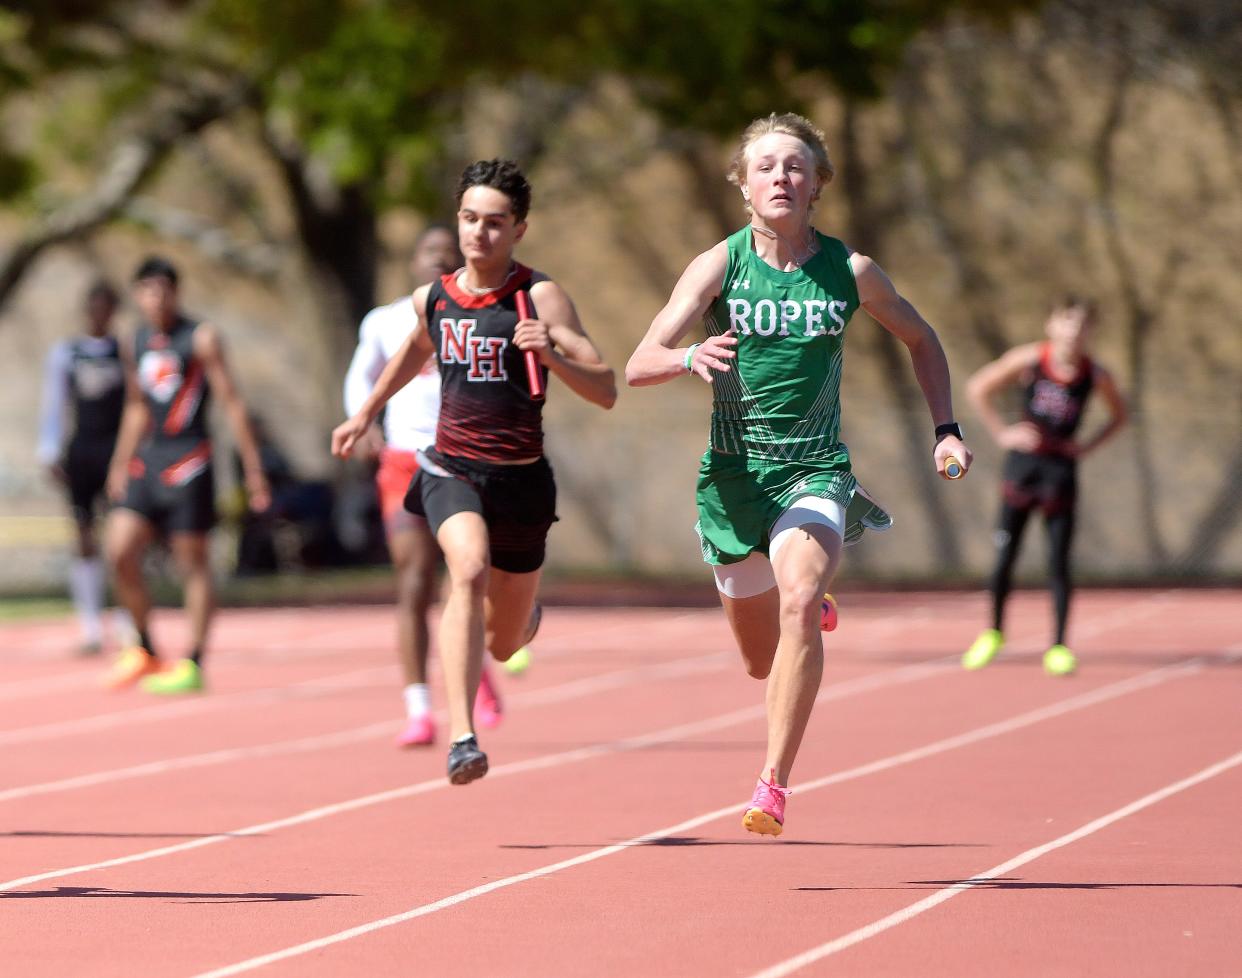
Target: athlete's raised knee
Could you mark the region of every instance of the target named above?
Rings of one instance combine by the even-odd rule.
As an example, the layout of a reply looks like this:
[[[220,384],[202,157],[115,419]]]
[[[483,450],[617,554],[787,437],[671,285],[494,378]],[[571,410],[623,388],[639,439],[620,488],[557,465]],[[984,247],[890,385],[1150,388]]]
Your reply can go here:
[[[757,661],[748,659],[744,659],[746,671],[749,676],[757,680],[763,680],[767,678],[771,672],[772,664],[771,659],[764,661]]]

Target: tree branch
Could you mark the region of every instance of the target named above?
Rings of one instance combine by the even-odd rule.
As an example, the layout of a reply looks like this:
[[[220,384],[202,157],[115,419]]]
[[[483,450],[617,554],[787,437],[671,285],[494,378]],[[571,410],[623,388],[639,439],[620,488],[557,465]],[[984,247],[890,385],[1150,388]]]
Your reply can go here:
[[[166,206],[151,198],[137,197],[125,204],[121,211],[124,216],[155,231],[162,237],[189,242],[206,256],[236,271],[264,280],[273,279],[278,273],[281,260],[280,249],[271,243],[264,242],[254,243],[239,241],[223,229],[194,214]]]
[[[162,91],[145,110],[143,124],[115,147],[102,167],[100,177],[90,191],[44,217],[27,230],[13,246],[0,257],[0,309],[4,305],[28,268],[47,247],[87,234],[115,218],[181,139],[248,104],[251,99],[250,86],[242,81],[235,81],[226,87],[182,92],[174,98]]]
[[[1118,212],[1116,142],[1123,125],[1135,70],[1129,51],[1118,51],[1107,108],[1093,140],[1092,158],[1098,208],[1105,249],[1117,276],[1128,320],[1126,354],[1131,386],[1130,401],[1133,412],[1134,437],[1132,443],[1138,479],[1139,510],[1150,558],[1160,566],[1168,561],[1168,553],[1159,522],[1150,420],[1145,410],[1147,397],[1146,345],[1157,311],[1143,294],[1138,270],[1124,239]]]

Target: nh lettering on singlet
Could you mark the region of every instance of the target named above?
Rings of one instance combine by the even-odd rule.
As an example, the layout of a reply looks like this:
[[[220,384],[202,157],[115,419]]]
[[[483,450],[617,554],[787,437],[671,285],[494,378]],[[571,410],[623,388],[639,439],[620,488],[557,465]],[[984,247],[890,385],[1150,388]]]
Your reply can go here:
[[[508,381],[509,377],[504,365],[504,353],[510,341],[502,336],[477,336],[478,317],[456,319],[444,318],[440,319],[441,339],[439,358],[440,364],[463,365],[467,368],[466,379],[470,383],[481,382]]]
[[[428,333],[438,358],[441,387],[441,405],[434,447],[442,454],[479,460],[506,462],[540,457],[543,452],[542,401],[531,400],[527,384],[523,352],[512,341],[518,318],[515,293],[547,278],[520,263],[502,289],[479,296],[467,293],[457,284],[455,272],[443,276],[429,288],[426,310]],[[546,383],[547,369],[541,366]]]
[[[721,294],[704,317],[708,336],[734,331],[738,339],[734,369],[715,376],[710,442],[713,451],[779,461],[796,461],[825,458],[839,451],[840,394],[844,331],[859,303],[847,247],[837,239],[817,233],[820,249],[800,268],[787,272],[772,268],[754,253],[749,225],[727,238],[728,260]]]

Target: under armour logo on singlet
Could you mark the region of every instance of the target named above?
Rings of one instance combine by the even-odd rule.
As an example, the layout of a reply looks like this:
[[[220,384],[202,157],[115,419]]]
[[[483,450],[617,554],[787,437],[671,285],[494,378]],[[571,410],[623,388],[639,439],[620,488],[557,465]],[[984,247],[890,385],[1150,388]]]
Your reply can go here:
[[[731,286],[731,290],[735,290],[739,289],[748,290],[750,289],[750,284],[749,279],[736,279]]]

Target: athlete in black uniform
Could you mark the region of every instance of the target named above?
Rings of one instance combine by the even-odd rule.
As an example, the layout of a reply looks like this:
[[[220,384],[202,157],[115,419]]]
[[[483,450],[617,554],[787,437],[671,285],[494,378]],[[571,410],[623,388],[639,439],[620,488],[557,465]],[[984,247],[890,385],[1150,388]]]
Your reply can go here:
[[[979,370],[969,381],[967,395],[999,445],[1009,450],[1004,463],[1002,504],[997,535],[998,555],[990,586],[993,603],[993,623],[963,655],[963,667],[976,670],[988,664],[1003,647],[1002,621],[1014,564],[1028,518],[1036,507],[1042,512],[1048,530],[1050,579],[1055,615],[1055,642],[1044,655],[1044,669],[1051,675],[1072,674],[1078,662],[1065,643],[1071,584],[1069,560],[1077,494],[1077,460],[1098,447],[1126,423],[1125,404],[1110,374],[1087,355],[1088,336],[1097,316],[1094,303],[1069,295],[1053,309],[1046,326],[1048,341],[1020,346]],[[1083,442],[1075,439],[1088,399],[1094,390],[1102,395],[1112,417],[1099,432]],[[1018,424],[1005,425],[991,400],[1005,387],[1017,384],[1024,388],[1024,418]]]
[[[109,494],[117,504],[109,518],[107,548],[118,596],[133,616],[139,644],[123,652],[106,681],[113,690],[129,687],[146,675],[142,688],[155,693],[193,692],[202,689],[201,660],[214,600],[206,540],[215,520],[212,450],[206,419],[209,396],[218,397],[226,411],[242,461],[251,508],[266,509],[270,494],[245,406],[225,364],[221,340],[214,326],[187,318],[177,307],[177,271],[166,259],[149,258],[139,267],[134,280],[134,298],[146,321],[138,330],[131,348],[124,349],[128,393],[121,430],[108,475]],[[142,556],[157,536],[166,538],[183,582],[193,644],[190,655],[163,670],[148,635],[149,598],[142,572]]]
[[[96,509],[103,498],[109,463],[117,437],[125,396],[125,382],[118,341],[112,333],[112,320],[118,304],[117,294],[108,283],[96,282],[86,294],[86,333],[56,345],[47,360],[37,458],[68,492],[77,531],[77,551],[69,572],[70,593],[82,629],[82,653],[97,654],[102,647],[101,611],[104,599],[105,576],[94,529]],[[63,438],[65,414],[72,414],[74,431],[66,444]]]
[[[405,504],[427,518],[444,553],[449,573],[449,591],[441,621],[440,640],[453,742],[447,763],[450,782],[463,785],[487,773],[487,757],[477,746],[471,713],[485,648],[503,662],[530,639],[539,620],[535,600],[548,530],[555,519],[556,490],[551,470],[543,454],[542,401],[531,397],[525,364],[526,351],[538,357],[541,378],[551,372],[582,398],[609,409],[616,399],[615,377],[581,326],[571,299],[556,283],[513,260],[512,252],[526,231],[531,188],[514,163],[496,160],[475,162],[464,170],[457,190],[459,239],[465,267],[413,292],[419,323],[387,366],[361,410],[333,432],[333,452],[346,458],[391,396],[414,377],[428,357],[437,356],[443,392],[435,448],[426,452]],[[518,293],[529,293],[533,319],[519,319]]]

